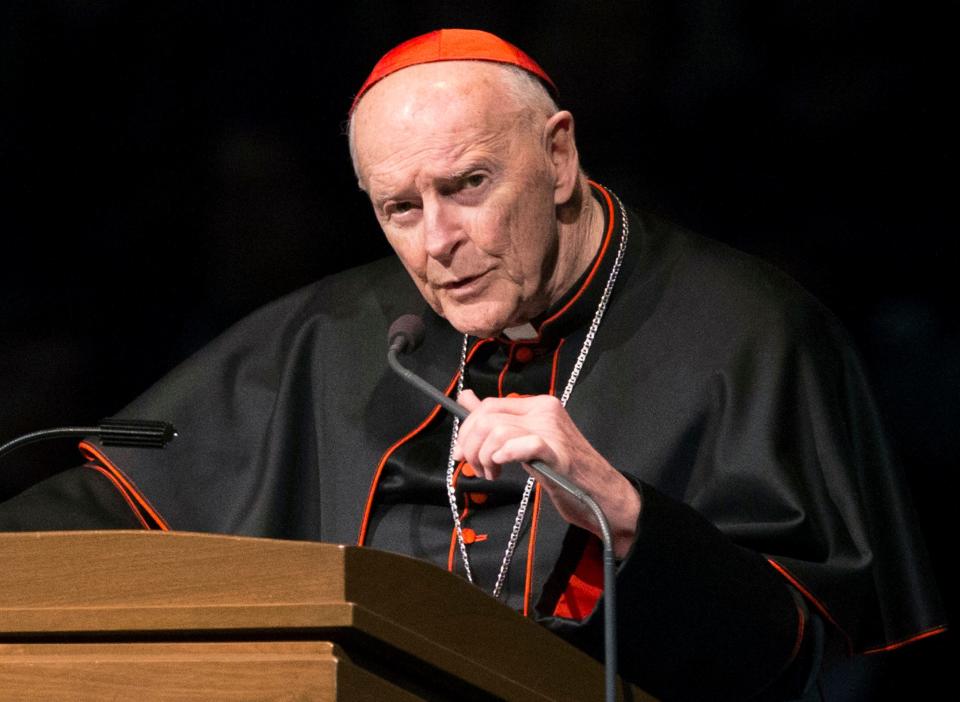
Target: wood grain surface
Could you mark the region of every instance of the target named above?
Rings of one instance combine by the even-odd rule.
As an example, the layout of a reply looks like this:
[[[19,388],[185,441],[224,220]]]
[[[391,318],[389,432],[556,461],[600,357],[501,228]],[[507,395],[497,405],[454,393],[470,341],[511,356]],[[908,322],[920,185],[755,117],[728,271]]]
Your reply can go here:
[[[224,676],[263,677],[263,689],[251,687],[251,696],[241,698],[227,682],[223,699],[271,699],[279,679],[310,680],[305,699],[319,699],[349,678],[359,685],[367,678],[391,680],[412,694],[441,700],[452,689],[461,690],[460,699],[556,700],[600,699],[603,686],[602,668],[597,662],[461,579],[416,559],[357,547],[203,534],[113,531],[56,533],[0,534],[0,657],[1,683],[15,680],[26,691],[26,676],[45,686],[83,680],[84,689],[157,680],[180,666],[208,693]],[[653,699],[633,687],[630,699]],[[195,700],[187,690],[181,696],[155,698]],[[122,671],[143,670],[132,676]]]

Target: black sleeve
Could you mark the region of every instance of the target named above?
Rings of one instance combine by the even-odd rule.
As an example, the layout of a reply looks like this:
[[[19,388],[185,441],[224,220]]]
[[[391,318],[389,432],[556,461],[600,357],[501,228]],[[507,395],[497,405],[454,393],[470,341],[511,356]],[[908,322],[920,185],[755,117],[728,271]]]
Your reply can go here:
[[[753,697],[787,699],[800,695],[819,661],[820,642],[802,600],[760,554],[738,546],[694,510],[642,484],[643,508],[634,545],[617,570],[618,608],[619,674],[664,700],[741,700]],[[597,658],[603,658],[603,599],[583,622],[551,617],[541,620],[549,629]]]
[[[144,525],[120,492],[109,479],[94,467],[84,466],[65,471],[33,486],[14,498],[0,504],[0,531],[43,531],[66,530],[130,529],[144,529]]]

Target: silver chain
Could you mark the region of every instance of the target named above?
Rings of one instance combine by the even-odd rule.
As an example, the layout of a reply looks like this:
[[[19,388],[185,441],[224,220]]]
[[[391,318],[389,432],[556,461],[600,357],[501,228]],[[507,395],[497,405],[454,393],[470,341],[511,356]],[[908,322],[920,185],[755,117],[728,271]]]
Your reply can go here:
[[[607,282],[574,366],[560,399],[561,405],[565,407],[579,376],[604,314],[623,260],[629,232],[627,217],[623,204],[615,194],[609,191],[617,203],[622,223],[619,247]],[[460,424],[459,419],[454,417],[446,474],[446,487],[459,549],[468,581],[475,583],[463,535],[462,523],[457,505],[456,492],[453,481],[456,464],[453,455]],[[493,598],[500,597],[518,540],[528,506],[530,496],[536,481],[532,476],[527,480],[492,593]],[[464,334],[461,348],[457,387],[458,396],[463,391],[468,343],[468,335]]]

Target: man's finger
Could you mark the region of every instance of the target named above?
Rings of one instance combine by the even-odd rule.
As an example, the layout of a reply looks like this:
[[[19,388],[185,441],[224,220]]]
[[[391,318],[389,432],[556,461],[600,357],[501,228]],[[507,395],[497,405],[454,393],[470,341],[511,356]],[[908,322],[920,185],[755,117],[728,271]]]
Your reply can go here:
[[[514,462],[525,463],[540,460],[548,464],[553,464],[557,463],[557,457],[548,444],[541,437],[531,434],[526,434],[505,441],[502,446],[491,454],[491,460],[501,465]]]
[[[472,411],[481,405],[481,401],[471,389],[465,389],[458,395],[457,399],[458,403],[465,407],[467,410]]]

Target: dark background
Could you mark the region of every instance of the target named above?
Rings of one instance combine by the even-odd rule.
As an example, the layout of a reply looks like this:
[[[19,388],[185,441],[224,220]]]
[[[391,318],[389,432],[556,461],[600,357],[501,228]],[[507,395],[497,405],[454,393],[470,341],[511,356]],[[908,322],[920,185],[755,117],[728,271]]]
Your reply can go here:
[[[67,423],[88,423],[115,412],[150,383],[246,312],[317,277],[388,253],[349,164],[342,124],[353,95],[380,54],[400,41],[440,26],[484,27],[514,42],[536,58],[560,86],[562,106],[574,112],[584,166],[626,200],[766,258],[788,271],[836,312],[859,343],[914,496],[944,595],[954,611],[956,577],[948,572],[960,411],[960,341],[956,314],[948,302],[957,270],[948,198],[956,186],[954,18],[940,4],[887,5],[866,0],[640,2],[483,4],[471,11],[454,2],[387,3],[353,0],[332,11],[314,2],[70,1],[7,0],[0,8],[0,227],[4,251],[0,295],[0,442],[32,429]],[[921,700],[955,659],[948,636],[917,645],[892,661],[900,688]],[[7,461],[0,478],[0,499],[78,460],[70,443],[26,450]]]

